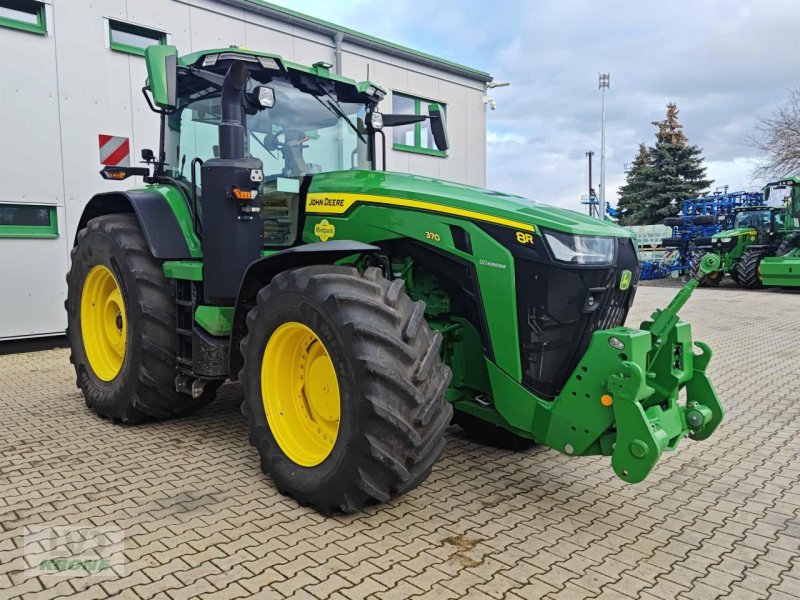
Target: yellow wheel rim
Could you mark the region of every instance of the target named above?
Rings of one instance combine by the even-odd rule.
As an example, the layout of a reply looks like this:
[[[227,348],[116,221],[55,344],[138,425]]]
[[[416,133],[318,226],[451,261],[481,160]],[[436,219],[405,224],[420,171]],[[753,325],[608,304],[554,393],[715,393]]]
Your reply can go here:
[[[104,381],[111,381],[117,376],[122,367],[126,348],[127,332],[125,307],[120,288],[112,272],[106,266],[98,265],[90,270],[84,281],[81,298],[81,330],[84,346],[89,364],[97,377]]]
[[[323,462],[331,453],[337,438],[341,411],[339,386],[334,365],[322,341],[309,327],[297,322],[287,322],[277,328],[269,339],[263,355],[261,371],[261,383],[262,399],[268,424],[275,439],[286,456],[300,466],[313,467]]]

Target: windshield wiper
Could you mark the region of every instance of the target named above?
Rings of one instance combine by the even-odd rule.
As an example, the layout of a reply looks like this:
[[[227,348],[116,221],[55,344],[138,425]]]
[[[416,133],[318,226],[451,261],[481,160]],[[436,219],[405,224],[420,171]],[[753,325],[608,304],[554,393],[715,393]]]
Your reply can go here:
[[[357,127],[350,119],[346,113],[342,109],[334,97],[322,85],[317,85],[317,89],[322,92],[327,96],[328,101],[324,102],[320,97],[312,94],[312,96],[316,99],[325,107],[335,115],[345,120],[345,121],[356,134],[362,142],[366,143],[365,139],[359,131]]]
[[[249,130],[250,134],[262,147],[273,159],[277,160],[277,156],[270,151],[266,146],[263,141],[258,138],[252,130]]]

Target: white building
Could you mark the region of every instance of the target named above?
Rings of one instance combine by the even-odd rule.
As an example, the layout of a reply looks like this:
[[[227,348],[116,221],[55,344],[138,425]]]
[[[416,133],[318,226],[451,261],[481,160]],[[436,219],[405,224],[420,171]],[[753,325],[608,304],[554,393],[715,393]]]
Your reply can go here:
[[[446,106],[451,148],[446,154],[436,151],[418,128],[412,127],[388,144],[387,168],[480,186],[485,184],[485,91],[491,77],[486,73],[257,0],[0,0],[0,339],[60,334],[65,330],[65,276],[77,224],[86,201],[97,192],[135,187],[142,182],[111,182],[100,179],[100,143],[108,136],[127,138],[131,164],[138,162],[142,148],[158,148],[158,118],[148,108],[140,91],[147,77],[142,48],[153,43],[176,44],[181,55],[202,49],[235,45],[279,54],[288,60],[308,65],[321,61],[331,63],[341,74],[359,81],[369,78],[389,92],[379,110],[390,113],[428,105],[418,100],[438,101]]]

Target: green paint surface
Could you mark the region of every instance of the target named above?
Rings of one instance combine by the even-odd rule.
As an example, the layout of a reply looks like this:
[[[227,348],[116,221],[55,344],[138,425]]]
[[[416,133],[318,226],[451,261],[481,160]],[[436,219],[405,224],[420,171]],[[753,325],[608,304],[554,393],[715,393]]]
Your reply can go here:
[[[323,173],[315,175],[309,189],[310,193],[320,192],[366,194],[418,200],[439,203],[443,206],[480,212],[492,216],[511,219],[534,224],[538,226],[576,234],[623,237],[630,238],[634,234],[616,224],[603,222],[580,213],[528,200],[521,197],[461,184],[414,175],[389,172],[352,170]]]
[[[217,306],[199,305],[195,312],[195,319],[196,323],[213,336],[228,336],[231,332],[234,313],[234,307],[230,306]]]
[[[203,263],[200,261],[190,261],[165,261],[162,266],[164,273],[167,278],[176,279],[196,281],[202,281],[203,277]]]

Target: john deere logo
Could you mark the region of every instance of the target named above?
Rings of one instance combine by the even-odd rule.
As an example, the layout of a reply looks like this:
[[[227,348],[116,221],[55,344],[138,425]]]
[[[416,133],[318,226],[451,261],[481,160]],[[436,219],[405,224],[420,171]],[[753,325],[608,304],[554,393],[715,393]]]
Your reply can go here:
[[[628,289],[630,285],[632,277],[632,272],[629,270],[624,270],[621,274],[619,285],[619,289],[623,291]]]
[[[331,238],[333,238],[335,234],[335,226],[327,221],[327,219],[324,219],[314,226],[314,234],[318,237],[324,242]]]

